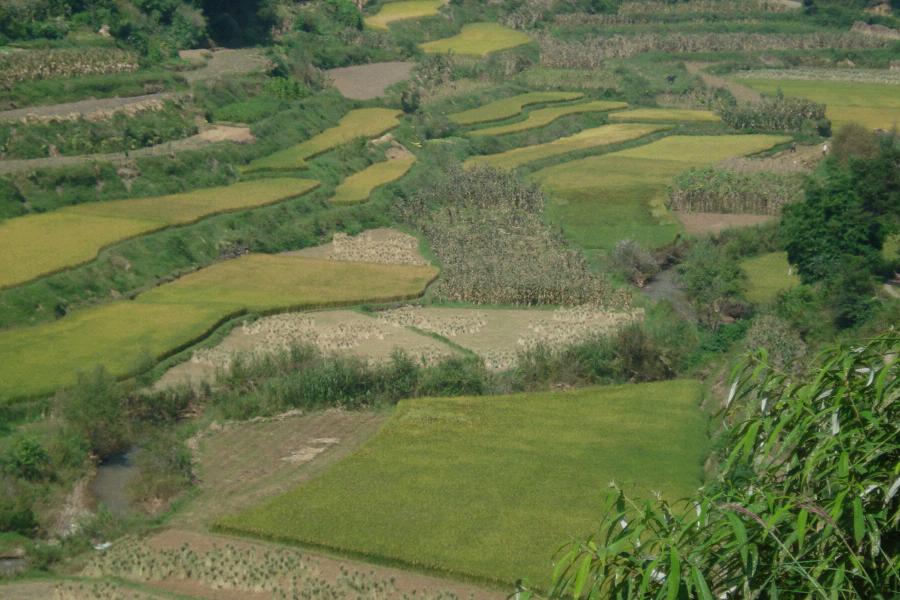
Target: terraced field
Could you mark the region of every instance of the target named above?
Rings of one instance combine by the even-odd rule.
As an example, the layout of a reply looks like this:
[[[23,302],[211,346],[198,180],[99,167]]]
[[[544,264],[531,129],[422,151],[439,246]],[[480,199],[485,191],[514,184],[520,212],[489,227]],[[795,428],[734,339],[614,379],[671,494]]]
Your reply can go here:
[[[753,302],[763,304],[773,301],[781,291],[787,290],[800,284],[800,278],[795,273],[787,259],[787,254],[783,252],[774,252],[743,260],[741,263],[741,267],[747,276],[747,299]]]
[[[516,148],[501,153],[471,157],[464,164],[467,168],[476,165],[487,165],[495,168],[511,170],[528,163],[572,152],[610,145],[640,138],[671,127],[666,125],[653,125],[624,123],[608,125],[590,129],[546,143]]]
[[[402,20],[421,18],[436,15],[446,0],[397,0],[384,3],[377,14],[365,18],[365,24],[374,29],[387,30],[391,23]]]
[[[416,161],[415,155],[409,155],[375,163],[363,170],[348,177],[339,185],[330,201],[334,204],[342,205],[359,203],[367,200],[374,189],[397,180],[404,176]]]
[[[742,84],[767,94],[775,94],[780,89],[785,95],[801,97],[826,104],[826,116],[832,121],[834,129],[851,122],[857,122],[871,129],[890,129],[900,123],[900,84],[820,80],[762,79],[750,78],[735,78]]]
[[[497,100],[479,107],[449,115],[450,120],[461,125],[470,125],[510,118],[520,114],[525,107],[537,104],[576,100],[583,97],[583,93],[573,92],[531,92]]]
[[[233,260],[222,262],[146,292],[131,301],[119,301],[79,311],[51,323],[0,331],[0,399],[48,392],[73,382],[77,372],[102,364],[115,375],[124,375],[134,370],[143,359],[159,357],[205,335],[223,319],[247,311],[259,312],[406,298],[421,294],[436,274],[434,267],[344,262],[299,257],[252,254]]]
[[[385,108],[366,108],[353,110],[347,113],[336,126],[328,129],[303,142],[267,156],[253,161],[246,168],[247,172],[300,169],[306,167],[306,161],[316,156],[359,137],[375,137],[383,134],[399,125],[399,111]]]
[[[743,135],[699,136],[670,136],[643,146],[599,156],[586,158],[542,169],[533,175],[534,180],[542,184],[551,196],[548,212],[552,220],[562,227],[567,237],[590,253],[602,253],[609,250],[621,239],[630,238],[648,247],[656,247],[671,241],[680,227],[664,207],[667,187],[673,176],[689,168],[713,164],[732,157],[756,153],[788,141],[788,137],[769,135]]]
[[[403,400],[380,432],[358,452],[290,492],[218,522],[225,530],[278,540],[297,542],[510,584],[522,576],[535,585],[547,584],[555,551],[574,536],[589,534],[597,519],[596,511],[609,480],[632,485],[642,494],[656,489],[670,499],[688,494],[700,484],[706,441],[706,417],[700,409],[700,385],[694,380],[594,388],[573,391],[486,397]]]
[[[524,120],[504,125],[484,128],[471,131],[467,135],[480,137],[501,135],[515,133],[545,126],[564,116],[592,112],[604,112],[627,107],[627,103],[596,100],[577,104],[536,109],[528,112]]]
[[[47,213],[25,216],[0,222],[0,288],[17,285],[35,278],[92,260],[102,248],[125,239],[169,227],[194,222],[214,214],[267,205],[306,193],[319,185],[316,180],[291,178],[274,178],[247,182],[172,195],[129,200],[87,203]]]
[[[633,122],[652,123],[656,122],[669,123],[689,123],[720,122],[720,118],[713,111],[685,109],[655,108],[639,108],[635,109],[615,112],[610,114],[609,119],[614,122]]]
[[[527,44],[533,40],[527,35],[519,31],[505,27],[495,23],[474,23],[464,25],[460,33],[451,37],[421,44],[419,46],[425,53],[453,53],[459,55],[463,55],[483,57],[494,52],[508,49]]]

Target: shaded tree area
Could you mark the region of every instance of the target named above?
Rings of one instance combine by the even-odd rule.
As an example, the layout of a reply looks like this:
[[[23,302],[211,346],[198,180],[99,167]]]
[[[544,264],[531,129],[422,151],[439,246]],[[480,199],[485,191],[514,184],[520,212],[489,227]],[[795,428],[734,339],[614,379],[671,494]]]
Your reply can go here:
[[[232,47],[254,45],[268,40],[274,20],[274,11],[265,0],[202,0],[200,5],[207,20],[209,37],[216,43],[222,46]]]

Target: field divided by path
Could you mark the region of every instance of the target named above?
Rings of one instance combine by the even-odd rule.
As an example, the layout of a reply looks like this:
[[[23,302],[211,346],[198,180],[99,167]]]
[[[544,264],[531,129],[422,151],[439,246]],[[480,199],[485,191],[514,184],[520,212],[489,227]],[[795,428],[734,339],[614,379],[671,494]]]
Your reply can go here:
[[[572,152],[610,145],[640,138],[653,133],[669,129],[668,125],[653,125],[625,123],[607,125],[582,131],[576,134],[545,143],[511,149],[505,152],[487,155],[473,156],[464,163],[466,167],[485,165],[501,169],[513,169],[528,163]]]
[[[525,107],[537,104],[576,100],[581,99],[584,94],[577,92],[529,92],[506,98],[500,99],[478,107],[449,115],[450,120],[461,125],[470,125],[510,118],[520,114]]]
[[[349,176],[337,187],[333,196],[330,200],[332,204],[341,205],[354,204],[366,201],[375,189],[399,179],[405,175],[416,161],[415,156],[411,155],[392,159],[372,164],[365,169]]]
[[[693,123],[720,122],[720,118],[713,111],[685,109],[653,108],[640,108],[615,112],[608,115],[611,122],[635,122],[652,123],[656,122],[669,123]]]
[[[129,375],[146,357],[158,358],[178,349],[205,335],[224,319],[247,311],[260,312],[383,301],[413,297],[421,294],[437,272],[434,267],[342,262],[292,256],[251,254],[234,260],[224,261],[148,291],[129,301],[124,300],[78,311],[51,323],[0,331],[0,398],[13,398],[44,393],[73,382],[77,372],[102,364],[115,376]]]
[[[246,167],[245,171],[288,170],[305,168],[307,160],[359,137],[375,137],[383,134],[399,125],[399,111],[385,108],[366,108],[349,111],[337,125],[322,132],[303,142],[267,156],[253,161]]]
[[[377,14],[365,17],[365,24],[374,29],[387,30],[390,24],[397,21],[427,17],[437,15],[441,7],[447,0],[397,0],[384,3]]]
[[[501,135],[515,133],[545,126],[564,116],[594,112],[605,112],[628,107],[626,103],[620,102],[596,100],[577,104],[548,107],[529,111],[525,119],[517,122],[469,131],[467,135],[480,137]]]
[[[774,95],[780,90],[787,96],[803,97],[826,105],[826,115],[832,122],[834,129],[851,122],[857,122],[870,129],[890,129],[896,125],[900,125],[900,85],[842,81],[739,78],[737,81],[758,91]]]
[[[703,459],[707,445],[706,418],[699,407],[701,388],[694,380],[592,388],[575,391],[522,394],[506,396],[403,400],[383,429],[358,452],[290,492],[219,522],[228,531],[365,555],[424,568],[510,584],[522,576],[535,585],[546,584],[555,550],[575,537],[589,535],[599,516],[597,511],[609,480],[615,480],[644,495],[654,490],[673,500],[691,493],[701,482]]]
[[[619,240],[630,238],[648,247],[657,247],[671,241],[679,230],[678,222],[668,214],[664,206],[667,187],[675,175],[690,168],[713,164],[732,157],[757,153],[790,140],[785,136],[765,135],[677,136],[664,138],[646,145],[598,156],[572,161],[540,170],[532,175],[551,195],[548,211],[551,219],[562,227],[568,238],[589,252],[604,252],[612,249]]]
[[[451,53],[461,55],[484,57],[491,53],[517,47],[532,42],[531,38],[525,33],[493,23],[472,23],[463,26],[461,32],[451,37],[418,45],[425,53]]]
[[[126,200],[87,203],[51,212],[20,217],[0,222],[0,288],[17,285],[44,275],[81,264],[94,259],[102,248],[125,239],[176,225],[187,224],[215,214],[257,207],[274,203],[304,194],[318,186],[318,181],[295,178],[274,178],[253,181],[165,196]]]

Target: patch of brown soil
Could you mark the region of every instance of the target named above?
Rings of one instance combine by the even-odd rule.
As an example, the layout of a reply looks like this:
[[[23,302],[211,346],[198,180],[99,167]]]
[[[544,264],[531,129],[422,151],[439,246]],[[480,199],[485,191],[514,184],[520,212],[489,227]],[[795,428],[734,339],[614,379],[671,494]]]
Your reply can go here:
[[[0,121],[37,122],[64,121],[83,119],[90,121],[97,121],[104,120],[121,113],[132,115],[151,110],[160,110],[168,100],[176,99],[177,95],[172,93],[155,93],[138,96],[82,100],[80,101],[51,105],[30,107],[4,111],[0,112]]]
[[[737,157],[718,163],[718,167],[738,172],[762,172],[791,173],[808,172],[814,169],[818,162],[824,158],[820,145],[798,145],[795,151],[785,150],[771,156],[759,158],[753,157]]]
[[[197,137],[202,141],[212,143],[227,141],[238,143],[252,143],[256,139],[252,134],[249,127],[217,125],[213,127],[200,132]]]
[[[331,243],[285,253],[291,255],[340,261],[365,262],[382,264],[425,265],[429,264],[419,251],[419,241],[413,236],[391,228],[377,228],[365,231],[355,236],[349,236],[344,233],[336,233]]]
[[[699,212],[687,213],[675,211],[675,214],[682,224],[687,233],[696,235],[709,234],[717,234],[726,229],[751,226],[757,225],[775,220],[777,216],[767,215],[743,214],[711,213]]]
[[[407,79],[415,63],[394,61],[330,69],[325,72],[337,89],[347,98],[362,100],[378,98],[384,95],[387,87]]]
[[[735,82],[706,72],[705,69],[713,64],[711,63],[695,62],[685,62],[685,67],[690,74],[699,76],[706,86],[710,88],[724,88],[731,92],[738,101],[743,102],[752,103],[761,101],[762,97],[760,93],[753,89]]]
[[[255,48],[245,48],[243,49],[220,49],[210,52],[205,50],[195,51],[187,51],[183,57],[196,63],[206,57],[205,65],[192,71],[187,71],[182,74],[191,83],[198,81],[219,78],[223,78],[251,73],[259,73],[267,71],[271,65],[263,50]]]

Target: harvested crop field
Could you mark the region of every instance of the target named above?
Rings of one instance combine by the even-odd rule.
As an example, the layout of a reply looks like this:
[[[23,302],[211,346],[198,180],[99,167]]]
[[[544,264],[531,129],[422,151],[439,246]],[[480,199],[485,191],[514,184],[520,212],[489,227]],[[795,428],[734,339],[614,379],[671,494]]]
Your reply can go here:
[[[627,107],[627,103],[596,100],[582,103],[536,109],[528,112],[524,120],[508,124],[478,129],[468,132],[468,136],[491,136],[515,133],[545,126],[564,116],[594,112],[604,112]]]
[[[688,123],[719,122],[720,118],[714,112],[705,110],[654,108],[642,108],[610,113],[609,119],[614,122],[639,122]]]
[[[426,265],[430,264],[420,252],[418,238],[394,229],[386,228],[378,228],[365,231],[355,236],[349,236],[344,233],[336,233],[330,243],[290,252],[284,254],[320,259],[402,265]]]
[[[643,319],[643,311],[613,311],[587,306],[549,310],[525,309],[465,309],[407,306],[378,313],[379,320],[439,335],[481,357],[489,369],[502,370],[515,367],[519,352],[531,350],[540,345],[551,349],[558,348],[613,331],[625,325]]]
[[[718,163],[728,158],[757,153],[790,140],[785,136],[763,135],[724,135],[720,136],[670,136],[646,145],[598,156],[581,159],[542,169],[532,176],[551,194],[548,212],[552,220],[560,225],[568,238],[589,252],[605,252],[611,250],[620,239],[630,238],[647,247],[657,247],[671,241],[681,227],[665,207],[667,187],[675,175],[690,168]]]
[[[532,39],[525,33],[494,23],[472,23],[463,26],[460,33],[451,37],[418,45],[425,53],[449,53],[482,57],[492,53],[531,43]]]
[[[523,577],[536,586],[546,585],[555,551],[572,537],[590,534],[597,518],[596,511],[609,480],[632,485],[641,494],[655,489],[671,500],[689,494],[700,484],[706,441],[706,418],[699,407],[701,388],[694,380],[592,388],[575,391],[467,398],[434,398],[401,401],[388,423],[361,450],[292,491],[218,521],[227,530],[275,540],[304,543],[507,584]]]
[[[287,170],[304,168],[307,160],[359,137],[375,137],[383,134],[399,125],[399,111],[393,109],[377,108],[353,109],[345,115],[336,126],[328,129],[301,143],[251,162],[245,170],[249,172],[271,170]]]
[[[331,261],[291,256],[253,254],[219,263],[148,291],[131,301],[118,301],[72,313],[54,322],[0,331],[0,398],[13,398],[46,392],[74,382],[77,372],[103,365],[114,375],[127,375],[148,358],[157,358],[205,336],[222,320],[236,314],[384,301],[418,296],[438,272],[432,267]]]
[[[373,164],[361,171],[347,177],[336,189],[334,194],[330,200],[332,204],[340,205],[353,204],[367,201],[371,193],[377,188],[402,178],[409,170],[416,161],[416,157],[410,153],[406,152],[396,157]]]
[[[407,79],[415,63],[409,62],[393,61],[337,68],[326,70],[325,74],[339,91],[347,98],[360,100],[373,99],[383,96],[389,86]]]
[[[513,169],[528,163],[564,154],[623,142],[639,138],[671,128],[665,125],[625,124],[612,124],[590,129],[546,143],[516,148],[497,154],[474,156],[465,161],[465,166],[486,165],[500,169]]]
[[[125,239],[172,226],[190,223],[215,214],[252,208],[274,203],[304,194],[319,186],[315,180],[290,178],[275,178],[236,183],[229,186],[201,189],[173,195],[138,199],[87,203],[47,213],[24,216],[0,222],[0,288],[17,285],[35,278],[94,259],[102,248]]]
[[[741,261],[741,267],[747,276],[747,299],[756,303],[767,303],[773,301],[780,292],[787,290],[800,284],[800,279],[788,261],[786,252],[776,252],[762,255]]]
[[[377,14],[365,17],[365,24],[374,29],[387,30],[391,23],[402,20],[421,18],[437,15],[441,7],[447,0],[395,0],[384,3]]]
[[[200,68],[184,72],[184,76],[190,83],[209,80],[226,78],[254,73],[263,73],[271,67],[271,62],[265,54],[264,50],[256,48],[242,48],[236,49],[222,48],[214,51],[203,50],[191,51],[181,51],[186,58],[206,61]]]
[[[479,107],[449,115],[450,120],[461,125],[470,125],[510,118],[520,114],[525,107],[540,104],[577,100],[583,97],[583,93],[575,92],[531,92],[497,100]]]
[[[717,234],[726,229],[753,226],[773,221],[778,217],[767,215],[699,212],[687,212],[675,211],[674,213],[683,226],[686,233],[696,235]]]

